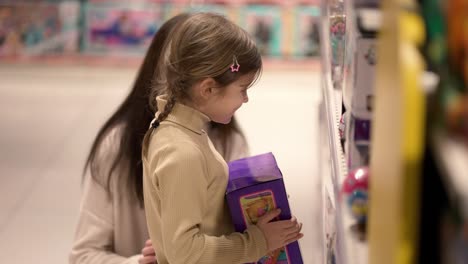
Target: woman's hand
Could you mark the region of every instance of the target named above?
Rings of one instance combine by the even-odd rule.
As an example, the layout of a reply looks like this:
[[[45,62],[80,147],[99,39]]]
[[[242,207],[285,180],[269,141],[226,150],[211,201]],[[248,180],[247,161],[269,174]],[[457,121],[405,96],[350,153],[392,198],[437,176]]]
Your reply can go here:
[[[143,256],[143,257],[138,260],[139,264],[157,264],[155,252],[150,239],[148,239],[145,244],[145,246],[142,250],[141,252]]]

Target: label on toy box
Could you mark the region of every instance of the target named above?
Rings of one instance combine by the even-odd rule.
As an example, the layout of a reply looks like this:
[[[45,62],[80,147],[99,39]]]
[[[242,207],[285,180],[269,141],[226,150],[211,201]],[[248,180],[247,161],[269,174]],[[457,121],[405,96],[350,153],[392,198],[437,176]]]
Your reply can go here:
[[[240,208],[243,212],[243,216],[246,226],[257,223],[259,218],[268,212],[276,208],[277,208],[275,200],[274,193],[270,190],[260,192],[256,193],[247,195],[240,197]],[[257,263],[263,263],[267,264],[274,263],[280,264],[284,263],[284,264],[288,263],[287,249],[283,247],[274,251],[260,259]]]

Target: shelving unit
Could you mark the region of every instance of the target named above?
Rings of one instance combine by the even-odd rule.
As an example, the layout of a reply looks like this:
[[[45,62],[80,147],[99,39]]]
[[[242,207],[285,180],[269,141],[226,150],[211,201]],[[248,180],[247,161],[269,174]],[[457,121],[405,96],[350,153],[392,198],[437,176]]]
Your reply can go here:
[[[328,146],[323,157],[325,166],[322,170],[324,197],[331,205],[324,212],[333,224],[324,225],[324,233],[328,243],[333,242],[334,256],[327,252],[327,263],[380,263],[465,263],[467,258],[466,252],[468,223],[468,148],[466,136],[466,77],[447,69],[449,63],[442,59],[450,54],[433,54],[435,44],[444,52],[463,31],[456,26],[465,13],[460,12],[463,1],[449,0],[450,9],[444,9],[445,5],[438,6],[438,1],[390,1],[331,0],[322,2],[322,10],[328,10],[326,4],[349,3],[344,9],[346,24],[344,65],[331,64],[332,58],[336,63],[342,54],[330,51],[330,40],[337,47],[341,38],[334,35],[330,37],[328,20],[335,14],[322,13],[322,63],[323,75],[322,144]],[[368,143],[370,153],[368,166],[371,180],[368,193],[370,198],[366,230],[366,241],[361,241],[355,226],[356,222],[348,212],[349,206],[340,200],[341,185],[349,169],[363,164],[353,164],[353,152],[349,151],[350,147]],[[372,141],[349,141],[349,131],[353,132],[351,125],[347,127],[345,156],[339,134],[339,124],[342,112],[342,96],[345,100],[346,118],[350,115],[358,116],[356,108],[351,102],[363,93],[354,93],[356,88],[373,95],[372,108],[368,108],[372,121]],[[368,64],[375,65],[375,81],[373,90],[367,89],[366,78],[351,78],[360,74],[354,69],[363,70],[353,56],[366,48],[353,40],[376,38],[376,60]],[[441,85],[436,85],[429,79],[441,79]],[[462,67],[460,63],[451,62],[452,67]],[[459,49],[456,56],[465,56]],[[352,26],[357,20],[357,32]],[[367,68],[359,73],[368,73]],[[459,140],[455,135],[466,138]],[[437,76],[426,71],[434,71]]]
[[[324,195],[324,199],[330,199],[331,206],[333,209],[332,216],[328,210],[323,210],[324,218],[332,221],[334,223],[323,223],[326,225],[333,225],[332,231],[324,225],[324,235],[327,240],[327,231],[330,232],[329,237],[333,237],[332,243],[335,243],[334,248],[334,256],[336,263],[343,264],[366,264],[368,259],[368,250],[367,243],[359,240],[353,227],[355,222],[347,211],[347,207],[340,199],[340,192],[341,184],[348,172],[344,153],[340,141],[339,130],[339,122],[341,117],[342,93],[340,89],[335,89],[333,84],[331,72],[330,41],[328,37],[328,29],[327,12],[323,12],[322,29],[323,29],[322,40],[322,104],[322,128],[321,143],[327,146],[322,146],[322,156],[324,160],[322,164],[329,165],[322,168],[322,180]],[[333,263],[332,256],[328,253],[326,263]],[[325,10],[326,6],[322,6],[322,10]]]
[[[335,209],[336,243],[335,249],[336,263],[351,264],[363,264],[367,263],[368,248],[366,242],[360,241],[353,229],[355,222],[350,216],[347,211],[346,205],[340,200],[340,193],[341,183],[344,179],[347,173],[346,162],[342,148],[340,144],[338,131],[339,119],[341,111],[341,101],[336,99],[341,97],[339,90],[334,90],[331,84],[331,77],[327,73],[322,84],[322,89],[327,126],[328,146],[330,150],[330,167],[328,177],[324,173],[324,185],[326,190],[331,197]]]

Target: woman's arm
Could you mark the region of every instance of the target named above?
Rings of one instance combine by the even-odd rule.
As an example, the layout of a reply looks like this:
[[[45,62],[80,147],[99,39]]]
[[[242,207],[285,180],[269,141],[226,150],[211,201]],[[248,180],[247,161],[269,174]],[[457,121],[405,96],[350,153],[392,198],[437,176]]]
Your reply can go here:
[[[92,178],[86,176],[82,197],[79,218],[72,250],[69,257],[69,264],[137,264],[142,255],[136,255],[129,257],[124,257],[113,252],[113,236],[114,232],[113,221],[113,201],[102,186]]]

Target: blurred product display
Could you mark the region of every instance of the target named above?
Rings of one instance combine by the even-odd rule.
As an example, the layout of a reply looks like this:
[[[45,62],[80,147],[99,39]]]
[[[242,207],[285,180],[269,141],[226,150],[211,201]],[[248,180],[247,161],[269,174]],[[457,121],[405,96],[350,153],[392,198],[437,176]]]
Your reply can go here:
[[[331,165],[322,167],[323,200],[328,202],[323,209],[324,218],[334,222],[324,224],[323,229],[327,263],[468,263],[468,220],[468,98],[467,78],[468,2],[462,0],[378,1],[355,0],[351,1],[322,1],[322,59],[323,93],[322,112],[326,114],[322,121],[323,163]],[[344,33],[337,29],[337,24],[343,24]]]
[[[18,59],[57,56],[76,58],[78,56],[99,57],[108,59],[125,57],[129,58],[142,57],[152,38],[164,21],[182,12],[215,12],[226,16],[249,31],[254,37],[265,58],[296,60],[314,58],[320,55],[320,9],[318,0],[299,1],[215,1],[187,1],[143,0],[127,1],[105,0],[46,0],[28,1],[6,0],[0,2],[0,57]]]
[[[348,174],[343,182],[341,189],[343,197],[342,198],[349,208],[350,214],[360,223],[364,225],[367,219],[368,203],[368,199],[369,169],[366,167],[361,167],[352,171]]]
[[[0,57],[11,56],[36,56],[46,54],[66,54],[77,52],[79,47],[79,38],[80,30],[78,25],[80,13],[80,4],[76,1],[53,2],[41,1],[2,1],[0,4]]]
[[[319,153],[322,216],[321,239],[325,263],[358,264],[468,263],[468,0],[289,0],[219,0],[195,1],[141,0],[129,1],[107,0],[2,0],[0,4],[0,62],[19,62],[30,59],[42,62],[55,58],[90,61],[105,61],[111,66],[119,58],[125,63],[143,56],[154,35],[164,21],[182,12],[213,12],[222,14],[241,26],[253,36],[265,61],[298,64],[314,60],[321,65],[320,138],[319,145],[313,146]]]

